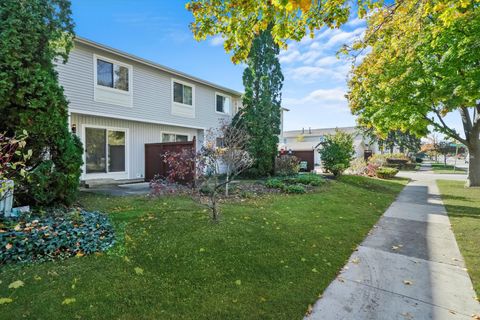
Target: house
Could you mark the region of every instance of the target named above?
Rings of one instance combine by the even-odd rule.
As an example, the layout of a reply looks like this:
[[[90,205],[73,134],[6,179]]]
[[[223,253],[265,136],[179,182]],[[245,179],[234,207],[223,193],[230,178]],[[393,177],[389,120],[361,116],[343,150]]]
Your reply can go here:
[[[369,154],[378,152],[378,147],[376,143],[372,143],[360,133],[356,127],[342,127],[338,128],[306,129],[287,131],[283,131],[279,145],[279,150],[283,150],[291,153],[303,161],[307,161],[308,165],[307,170],[309,171],[314,170],[315,166],[320,166],[321,162],[320,155],[318,151],[325,135],[334,134],[337,129],[353,135],[354,137],[354,141],[355,157],[362,158]]]
[[[236,112],[240,106],[241,93],[144,59],[77,36],[67,64],[58,63],[56,67],[59,75],[59,80],[69,101],[69,125],[72,131],[76,133],[84,145],[84,164],[81,179],[85,181],[104,179],[120,181],[144,181],[146,161],[156,161],[145,157],[145,144],[194,141],[197,149],[203,144],[206,130],[217,127],[221,121],[228,121]]]

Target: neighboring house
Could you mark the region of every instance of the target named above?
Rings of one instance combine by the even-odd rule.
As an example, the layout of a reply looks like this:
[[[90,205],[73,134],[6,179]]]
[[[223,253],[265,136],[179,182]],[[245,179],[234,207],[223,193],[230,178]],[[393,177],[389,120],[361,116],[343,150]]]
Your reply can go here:
[[[372,143],[360,133],[356,127],[339,127],[341,128],[307,129],[288,131],[283,131],[283,132],[279,146],[279,150],[290,151],[300,159],[308,162],[308,170],[313,170],[315,166],[321,165],[320,155],[318,151],[320,146],[321,141],[323,141],[325,135],[334,134],[336,129],[346,132],[354,136],[354,141],[355,157],[359,158],[363,158],[366,152],[370,152],[375,153],[379,151],[376,143]]]
[[[80,137],[84,147],[84,164],[81,179],[85,181],[101,179],[126,180],[145,180],[145,143],[182,142],[196,139],[197,150],[203,143],[206,130],[217,127],[222,119],[228,121],[236,112],[240,106],[241,93],[106,46],[81,38],[75,38],[75,45],[66,64],[58,63],[59,80],[69,101],[69,127]]]

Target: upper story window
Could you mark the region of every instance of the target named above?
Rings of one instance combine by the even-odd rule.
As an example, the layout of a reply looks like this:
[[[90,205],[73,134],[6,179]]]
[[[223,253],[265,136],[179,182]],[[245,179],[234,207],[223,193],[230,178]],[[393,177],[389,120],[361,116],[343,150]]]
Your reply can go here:
[[[111,62],[100,59],[97,59],[97,85],[108,87],[124,91],[129,91],[129,70],[127,67]]]
[[[230,114],[231,104],[231,98],[227,96],[226,96],[216,93],[216,111],[220,113]]]
[[[193,90],[192,86],[189,86],[185,84],[174,81],[173,84],[173,96],[174,102],[183,104],[191,106],[193,105]]]

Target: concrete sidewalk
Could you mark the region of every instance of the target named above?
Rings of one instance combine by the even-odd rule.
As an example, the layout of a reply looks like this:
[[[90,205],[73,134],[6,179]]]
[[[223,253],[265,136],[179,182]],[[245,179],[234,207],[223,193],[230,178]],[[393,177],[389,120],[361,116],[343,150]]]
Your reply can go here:
[[[379,221],[358,249],[351,257],[341,273],[328,287],[319,301],[314,305],[312,313],[304,318],[309,320],[350,319],[360,320],[367,319],[472,319],[472,315],[480,314],[480,305],[475,296],[470,278],[465,268],[464,262],[451,229],[449,219],[441,200],[438,189],[434,180],[421,174],[415,174],[412,181],[405,188]]]

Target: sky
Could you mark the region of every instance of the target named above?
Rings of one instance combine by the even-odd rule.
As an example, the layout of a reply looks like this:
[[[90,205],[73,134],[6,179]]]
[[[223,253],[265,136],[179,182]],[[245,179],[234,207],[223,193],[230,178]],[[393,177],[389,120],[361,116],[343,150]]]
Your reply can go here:
[[[150,0],[95,0],[72,0],[73,19],[76,25],[75,30],[77,35],[141,57],[232,89],[243,92],[242,76],[244,65],[234,65],[225,51],[221,37],[216,36],[200,42],[196,41],[188,27],[194,17],[184,8],[187,1],[179,0],[162,1]],[[341,29],[322,29],[317,31],[314,40],[308,37],[299,42],[290,42],[287,50],[281,52],[279,57],[285,79],[282,94],[283,98],[282,106],[291,110],[284,115],[284,130],[296,130],[304,128],[318,128],[351,126],[355,125],[355,119],[350,113],[345,97],[347,77],[352,62],[345,58],[337,59],[336,54],[343,44],[349,44],[361,37],[365,29],[365,22],[353,16]],[[447,121],[455,127],[460,128],[459,120],[455,117],[449,117]]]

